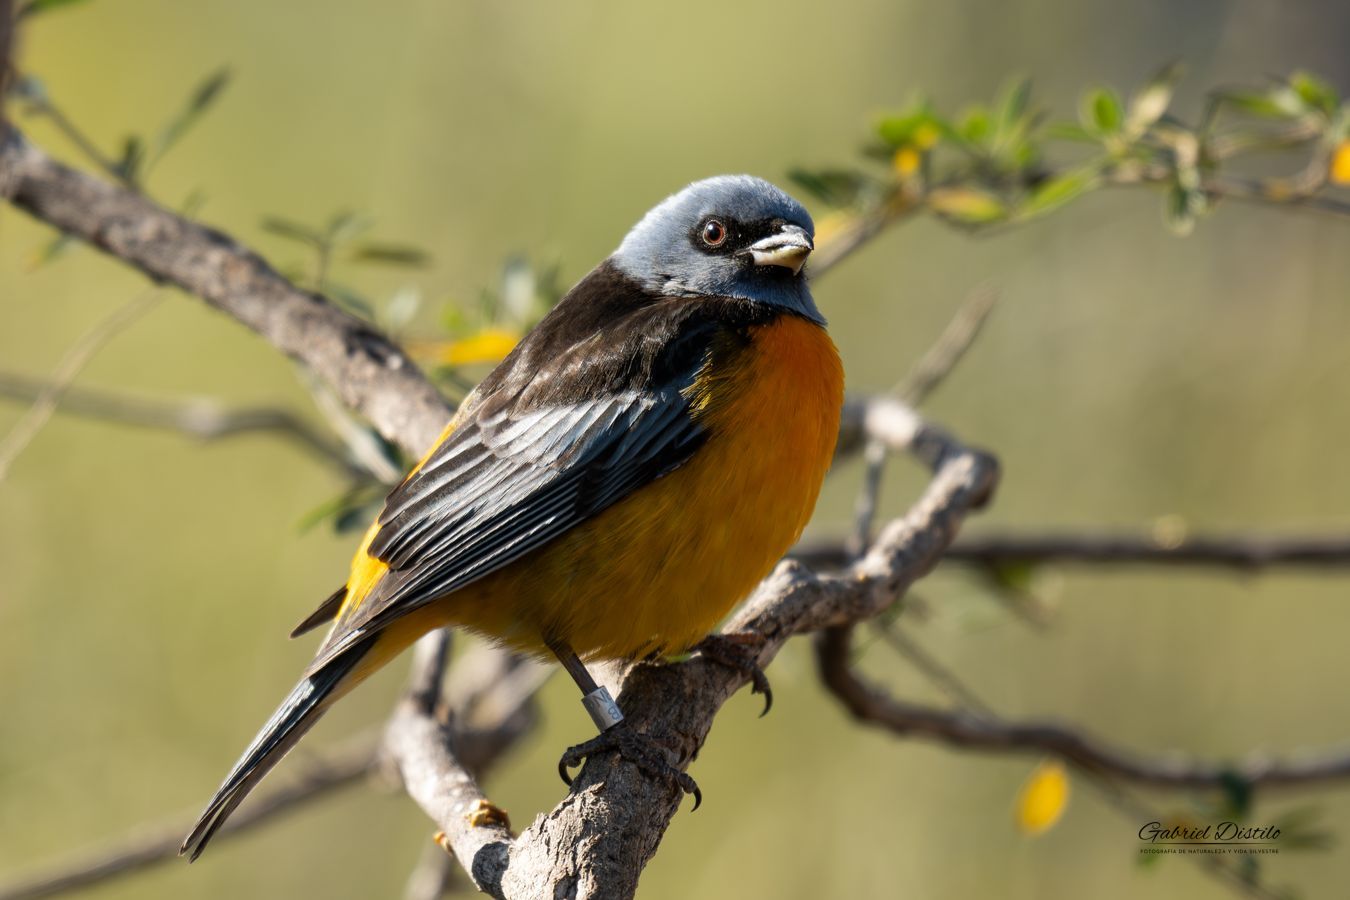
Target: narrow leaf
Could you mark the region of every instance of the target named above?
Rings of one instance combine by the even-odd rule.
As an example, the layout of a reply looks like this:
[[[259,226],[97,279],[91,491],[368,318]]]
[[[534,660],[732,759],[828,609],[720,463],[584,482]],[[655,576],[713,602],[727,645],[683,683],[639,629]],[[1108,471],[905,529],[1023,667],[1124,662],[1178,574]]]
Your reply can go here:
[[[948,187],[935,190],[928,195],[928,205],[935,212],[944,217],[962,224],[977,225],[998,221],[1007,215],[1007,207],[997,195],[980,189],[963,187]]]
[[[1306,71],[1299,71],[1290,76],[1289,85],[1307,106],[1329,115],[1335,112],[1340,102],[1337,92],[1326,82]]]
[[[1125,131],[1136,136],[1141,134],[1163,116],[1170,104],[1177,84],[1184,73],[1184,69],[1180,63],[1174,63],[1165,67],[1157,73],[1131,98],[1125,118]]]
[[[1039,184],[1029,197],[1019,207],[1019,216],[1024,219],[1046,214],[1095,189],[1101,183],[1098,169],[1094,166],[1075,169],[1062,173]]]
[[[306,244],[313,247],[322,247],[326,244],[324,236],[315,230],[304,225],[278,217],[264,217],[260,226],[269,233]]]
[[[375,243],[364,243],[351,250],[350,261],[360,263],[371,263],[407,267],[424,267],[430,263],[431,258],[429,253],[421,248],[410,245]]]
[[[77,5],[88,0],[31,0],[26,5],[19,9],[15,16],[15,20],[19,21],[34,16],[47,13],[60,8]]]
[[[231,74],[228,68],[221,68],[207,77],[194,89],[183,109],[162,128],[156,140],[153,152],[148,157],[147,168],[165,155],[191,128],[214,103],[219,97],[231,78]]]

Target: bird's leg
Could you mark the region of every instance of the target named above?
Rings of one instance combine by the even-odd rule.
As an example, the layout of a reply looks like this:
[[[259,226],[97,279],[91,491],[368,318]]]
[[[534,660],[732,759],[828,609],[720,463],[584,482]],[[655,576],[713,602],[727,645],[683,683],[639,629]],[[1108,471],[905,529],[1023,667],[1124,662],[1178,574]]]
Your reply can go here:
[[[768,679],[756,659],[757,651],[764,643],[764,636],[751,632],[735,632],[711,634],[689,649],[715,662],[744,673],[751,681],[752,693],[764,695],[764,706],[760,716],[766,715],[772,707],[773,695]]]
[[[548,642],[549,647],[583,693],[582,701],[583,705],[602,734],[624,721],[624,715],[606,687],[597,684],[575,652],[565,642]]]
[[[549,647],[581,690],[583,704],[600,731],[599,736],[566,749],[559,762],[558,771],[563,781],[570,786],[573,782],[569,770],[582,764],[587,757],[606,751],[616,751],[623,757],[654,777],[672,782],[682,791],[694,797],[694,810],[701,804],[701,792],[693,778],[669,763],[659,746],[648,736],[634,730],[626,724],[625,717],[606,687],[597,684],[577,655],[565,642],[548,642]]]

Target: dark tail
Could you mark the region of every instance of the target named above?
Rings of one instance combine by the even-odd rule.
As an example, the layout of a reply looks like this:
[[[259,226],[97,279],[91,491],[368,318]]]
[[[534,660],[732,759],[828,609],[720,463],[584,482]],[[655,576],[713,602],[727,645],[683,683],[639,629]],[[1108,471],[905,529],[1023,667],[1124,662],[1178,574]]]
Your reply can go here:
[[[333,693],[374,643],[372,637],[355,646],[319,671],[301,681],[285,699],[247,749],[211,800],[180,848],[179,854],[188,856],[189,862],[195,860],[227,818],[259,782],[321,717],[333,698]]]

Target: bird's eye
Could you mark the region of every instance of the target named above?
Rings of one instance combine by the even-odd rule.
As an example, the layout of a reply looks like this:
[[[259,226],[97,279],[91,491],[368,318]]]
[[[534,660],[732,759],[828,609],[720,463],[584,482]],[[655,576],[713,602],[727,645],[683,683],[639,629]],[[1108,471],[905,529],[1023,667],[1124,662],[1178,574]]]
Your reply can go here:
[[[705,245],[712,247],[716,247],[722,244],[726,240],[727,234],[727,230],[724,224],[720,221],[716,219],[710,219],[702,226],[701,238]]]

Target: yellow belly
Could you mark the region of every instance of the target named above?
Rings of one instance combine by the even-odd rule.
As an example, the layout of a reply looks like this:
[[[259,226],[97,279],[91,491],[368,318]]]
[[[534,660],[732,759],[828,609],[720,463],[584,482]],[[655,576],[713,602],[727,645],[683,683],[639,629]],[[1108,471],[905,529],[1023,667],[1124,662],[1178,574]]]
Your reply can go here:
[[[701,639],[763,578],[800,535],[811,514],[833,454],[843,396],[843,372],[834,346],[822,328],[790,315],[753,330],[752,344],[728,371],[712,369],[690,392],[695,411],[711,434],[690,461],[514,564],[390,624],[380,648],[394,653],[430,629],[444,625],[466,627],[528,652],[545,653],[544,637],[566,641],[581,655],[593,658],[632,658],[683,651]]]

